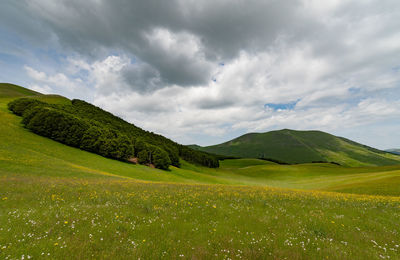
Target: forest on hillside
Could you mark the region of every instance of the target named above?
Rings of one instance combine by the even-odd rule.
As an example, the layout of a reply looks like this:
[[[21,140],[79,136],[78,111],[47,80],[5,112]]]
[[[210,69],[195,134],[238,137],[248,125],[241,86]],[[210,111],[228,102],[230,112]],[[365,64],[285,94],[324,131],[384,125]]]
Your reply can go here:
[[[136,158],[140,164],[153,165],[157,168],[162,169],[168,169],[169,165],[180,167],[179,157],[189,162],[212,168],[219,167],[219,162],[217,157],[208,153],[194,150],[186,146],[177,143],[163,136],[150,132],[144,130],[102,109],[84,101],[75,99],[68,105],[50,104],[31,98],[21,98],[13,101],[8,104],[8,109],[15,114],[23,117],[22,124],[35,133],[52,139],[56,141],[110,158],[123,161],[127,161],[132,158]]]

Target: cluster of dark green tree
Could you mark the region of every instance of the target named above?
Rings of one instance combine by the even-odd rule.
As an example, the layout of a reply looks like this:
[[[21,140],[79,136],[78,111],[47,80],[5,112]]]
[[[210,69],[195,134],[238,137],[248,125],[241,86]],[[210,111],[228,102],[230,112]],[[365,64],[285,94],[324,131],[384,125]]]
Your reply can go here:
[[[17,115],[23,116],[23,124],[32,131],[40,135],[45,136],[62,143],[88,151],[99,154],[106,157],[125,161],[132,157],[137,157],[140,164],[153,164],[156,168],[167,169],[169,165],[180,166],[179,161],[179,156],[190,162],[210,167],[218,167],[219,163],[217,158],[209,154],[203,152],[195,151],[185,146],[176,143],[160,135],[145,131],[99,108],[81,100],[72,100],[71,105],[62,105],[48,104],[34,99],[22,98],[13,101],[8,104],[9,109]]]
[[[185,146],[179,144],[161,135],[146,131],[106,111],[82,100],[73,99],[72,102],[72,106],[65,106],[64,109],[75,115],[78,115],[100,123],[102,125],[114,129],[123,133],[135,140],[143,141],[144,143],[158,147],[167,152],[173,166],[179,167],[179,157],[189,162],[209,167],[215,168],[219,167],[219,161],[215,156],[205,152],[200,151],[196,151]]]

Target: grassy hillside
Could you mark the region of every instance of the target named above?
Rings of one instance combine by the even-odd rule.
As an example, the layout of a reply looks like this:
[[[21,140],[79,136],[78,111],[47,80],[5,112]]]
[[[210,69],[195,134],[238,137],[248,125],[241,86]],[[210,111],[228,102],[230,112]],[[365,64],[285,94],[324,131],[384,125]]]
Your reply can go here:
[[[84,101],[78,100],[71,100],[55,95],[42,96],[38,98],[20,98],[8,103],[8,109],[17,115],[23,117],[22,123],[26,128],[39,135],[47,137],[67,145],[101,155],[105,157],[124,161],[137,160],[140,164],[144,164],[167,170],[170,165],[180,167],[179,157],[191,162],[214,168],[219,166],[218,160],[215,156],[180,145],[160,135],[146,131],[117,117],[112,114]]]
[[[12,98],[0,95],[0,259],[129,259],[133,258],[152,259],[267,259],[399,259],[400,197],[376,196],[383,195],[400,196],[400,166],[348,168],[330,164],[281,165],[256,159],[223,160],[219,169],[208,168],[181,161],[181,168],[172,167],[169,172],[109,159],[62,144],[35,134],[23,127],[20,118],[8,111],[6,105]],[[44,98],[56,103],[66,101],[53,96]],[[372,195],[359,195],[330,192],[339,191]],[[311,191],[294,190],[286,188],[307,189]]]
[[[316,189],[332,191],[340,190],[363,194],[400,195],[400,190],[395,189],[400,183],[397,179],[399,175],[400,166],[374,167],[360,167],[348,168],[330,164],[318,164],[280,165],[262,160],[254,159],[222,160],[220,169],[211,169],[181,161],[181,168],[170,167],[170,171],[162,171],[144,166],[130,164],[105,158],[101,156],[70,147],[37,135],[22,127],[21,118],[14,115],[7,109],[7,103],[14,98],[0,96],[0,134],[2,141],[0,148],[0,171],[5,174],[20,174],[24,176],[72,177],[87,176],[97,177],[110,176],[130,178],[137,180],[167,182],[222,184],[259,185],[300,189]],[[40,95],[40,100],[48,102],[62,104],[70,102],[69,100],[59,96],[51,95]],[[378,181],[392,188],[382,189],[373,183]]]
[[[0,83],[0,97],[6,98],[9,97],[13,98],[17,97],[32,96],[38,96],[42,95],[42,94],[16,85],[7,83]]]
[[[319,131],[297,131],[286,129],[264,133],[253,133],[247,134],[222,144],[205,147],[198,147],[196,148],[210,153],[247,158],[266,158],[291,163],[307,163],[317,161],[335,162],[345,166],[379,166],[400,164],[400,157],[392,154],[362,145],[344,138],[338,137]]]

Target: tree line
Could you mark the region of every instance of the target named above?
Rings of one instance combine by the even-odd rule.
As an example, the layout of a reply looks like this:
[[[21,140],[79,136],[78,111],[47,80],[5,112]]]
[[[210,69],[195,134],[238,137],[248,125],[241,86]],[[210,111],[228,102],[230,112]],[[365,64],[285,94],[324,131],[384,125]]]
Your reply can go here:
[[[8,109],[17,115],[24,117],[22,122],[26,128],[37,134],[50,138],[56,141],[110,158],[125,161],[135,156],[140,164],[153,164],[156,168],[163,169],[168,169],[169,165],[180,167],[179,157],[192,163],[214,168],[219,166],[218,159],[214,156],[204,152],[196,151],[173,141],[160,135],[146,131],[129,123],[118,117],[91,104],[81,100],[72,100],[71,105],[48,104],[35,99],[27,98],[21,98],[13,101],[8,104]]]

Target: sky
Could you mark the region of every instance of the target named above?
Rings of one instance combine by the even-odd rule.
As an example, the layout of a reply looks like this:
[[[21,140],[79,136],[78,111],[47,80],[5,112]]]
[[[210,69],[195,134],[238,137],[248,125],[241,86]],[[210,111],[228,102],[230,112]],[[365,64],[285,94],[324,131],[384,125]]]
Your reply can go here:
[[[263,132],[285,128],[301,130],[321,130],[381,149],[400,148],[400,2],[396,0],[294,0],[290,1],[272,0],[173,0],[165,1],[145,0],[59,0],[2,0],[0,4],[0,82],[14,83],[44,93],[53,93],[85,100],[103,108],[144,129],[162,134],[182,144],[210,145],[220,143],[249,132]]]

